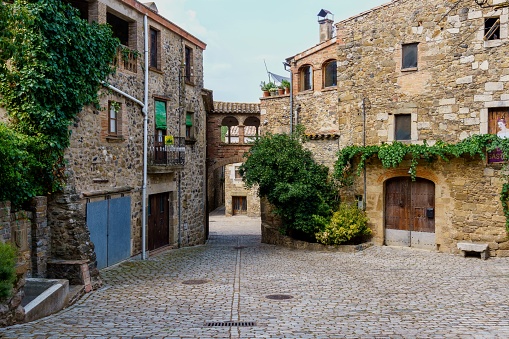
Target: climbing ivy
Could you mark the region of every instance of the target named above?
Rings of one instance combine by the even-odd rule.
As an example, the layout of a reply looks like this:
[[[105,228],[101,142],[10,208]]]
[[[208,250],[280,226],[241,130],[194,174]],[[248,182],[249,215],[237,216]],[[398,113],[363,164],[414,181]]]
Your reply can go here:
[[[416,168],[420,159],[430,163],[438,159],[449,161],[450,158],[456,158],[466,156],[474,157],[479,155],[482,159],[486,159],[486,153],[499,149],[504,159],[509,159],[509,139],[504,139],[492,134],[484,134],[482,135],[474,135],[455,144],[447,143],[439,140],[434,145],[428,145],[426,141],[421,144],[405,144],[397,141],[389,144],[374,145],[366,146],[348,146],[340,150],[334,168],[333,176],[343,186],[351,185],[353,182],[353,173],[359,175],[365,166],[367,160],[376,156],[381,162],[384,168],[394,168],[399,166],[406,159],[410,160],[409,174],[414,181],[416,177]],[[500,198],[506,220],[506,229],[509,233],[509,174],[503,174],[505,181],[500,194]],[[508,164],[504,163],[501,173],[507,173],[508,168]],[[357,165],[354,164],[356,159],[358,160]]]
[[[60,189],[63,181],[62,173],[64,166],[63,157],[64,151],[69,145],[69,126],[74,123],[77,115],[85,105],[98,102],[97,94],[102,81],[115,71],[112,65],[119,43],[108,26],[95,23],[90,24],[79,17],[79,11],[62,0],[15,0],[10,3],[0,2],[0,105],[4,107],[9,117],[8,127],[13,132],[6,132],[4,127],[0,132],[10,135],[11,144],[2,143],[2,147],[11,148],[3,152],[10,154],[10,162],[0,166],[0,177],[4,177],[10,164],[19,169],[16,164],[20,162],[29,167],[14,173],[10,173],[9,177],[19,178],[20,182],[11,184],[9,191],[2,194],[0,199],[10,199],[17,205],[35,194],[45,194]],[[15,149],[21,147],[16,155]]]

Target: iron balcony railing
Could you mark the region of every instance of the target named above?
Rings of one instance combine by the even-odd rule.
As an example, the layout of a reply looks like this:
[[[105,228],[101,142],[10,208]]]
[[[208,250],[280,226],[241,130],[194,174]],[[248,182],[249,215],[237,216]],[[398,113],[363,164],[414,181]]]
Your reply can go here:
[[[147,157],[148,165],[165,166],[176,166],[185,164],[185,137],[158,136],[150,135],[148,137],[148,152]]]

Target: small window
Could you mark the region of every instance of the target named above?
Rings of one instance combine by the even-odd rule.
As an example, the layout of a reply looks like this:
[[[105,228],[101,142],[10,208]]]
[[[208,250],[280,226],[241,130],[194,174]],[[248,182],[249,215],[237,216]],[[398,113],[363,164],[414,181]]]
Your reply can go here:
[[[412,69],[417,68],[418,64],[418,44],[416,43],[412,43],[410,44],[406,44],[402,45],[402,69]]]
[[[194,127],[193,129],[194,121],[194,114],[191,112],[187,112],[186,115],[186,138],[187,140],[191,140],[194,139]]]
[[[310,65],[306,65],[301,68],[299,73],[300,81],[300,91],[311,90],[312,88],[312,68]]]
[[[400,115],[395,115],[395,139],[398,140],[404,141],[405,140],[411,140],[411,115],[409,114],[398,114]]]
[[[191,48],[187,46],[185,48],[185,78],[186,82],[191,83],[193,82],[193,52]]]
[[[500,39],[500,18],[486,18],[484,24],[484,40],[496,40]]]
[[[242,179],[242,175],[240,173],[240,166],[234,166],[235,178],[236,179]]]
[[[327,87],[332,87],[337,85],[337,64],[335,60],[328,62],[324,64],[323,69],[324,84],[324,88]]]
[[[495,134],[499,137],[503,139],[509,138],[509,107],[497,107],[495,108],[489,108],[488,113],[488,134]],[[496,149],[488,153],[488,163],[499,163],[504,161],[502,152],[500,149]]]
[[[149,67],[156,68],[154,69],[159,69],[159,39],[160,41],[159,33],[158,31],[152,28],[150,28],[150,50]]]
[[[108,116],[108,135],[113,136],[117,136],[121,134],[119,130],[120,121],[120,103],[114,101],[110,101],[109,103]]]

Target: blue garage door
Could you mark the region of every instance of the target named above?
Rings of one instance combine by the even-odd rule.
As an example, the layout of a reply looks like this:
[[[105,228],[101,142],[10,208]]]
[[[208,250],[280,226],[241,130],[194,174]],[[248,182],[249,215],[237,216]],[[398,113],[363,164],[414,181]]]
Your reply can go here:
[[[95,246],[97,265],[99,269],[113,265],[130,257],[131,251],[130,247],[131,237],[131,197],[122,197],[118,198],[92,202],[87,204],[87,223],[90,233],[91,240]]]

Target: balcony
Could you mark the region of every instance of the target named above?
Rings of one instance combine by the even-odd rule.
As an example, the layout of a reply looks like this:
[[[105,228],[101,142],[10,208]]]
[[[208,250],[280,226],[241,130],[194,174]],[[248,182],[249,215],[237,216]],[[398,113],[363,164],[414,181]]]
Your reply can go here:
[[[167,173],[183,167],[185,163],[185,138],[181,137],[173,137],[173,142],[171,142],[170,138],[166,137],[166,144],[165,141],[165,136],[159,136],[149,135],[148,138],[148,155],[147,153],[148,169],[149,173]]]
[[[140,54],[137,50],[132,50],[125,46],[121,45],[118,49],[117,55],[114,60],[114,65],[121,70],[126,70],[137,74],[137,61]]]

